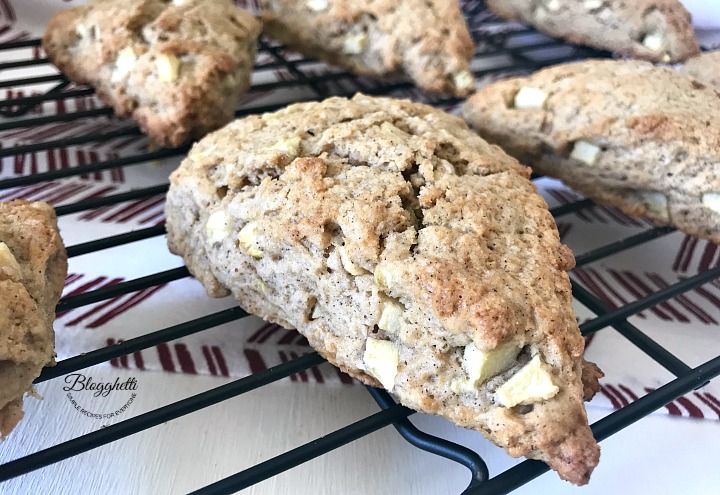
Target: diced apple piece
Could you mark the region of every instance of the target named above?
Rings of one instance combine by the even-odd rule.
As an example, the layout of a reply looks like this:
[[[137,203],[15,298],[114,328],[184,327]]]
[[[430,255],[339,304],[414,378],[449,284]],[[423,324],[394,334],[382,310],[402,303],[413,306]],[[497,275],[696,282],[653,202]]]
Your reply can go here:
[[[529,87],[522,87],[517,93],[514,100],[514,107],[518,109],[540,109],[544,108],[545,103],[548,97],[547,93],[537,88]]]
[[[398,372],[399,360],[399,350],[396,344],[390,341],[371,338],[367,338],[366,347],[363,358],[370,374],[376,378],[382,385],[388,391],[392,390]]]
[[[137,61],[137,57],[132,47],[127,47],[119,51],[115,63],[115,68],[112,73],[112,81],[117,82],[125,78],[135,65]]]
[[[665,44],[665,39],[663,35],[659,33],[655,32],[648,33],[643,39],[642,43],[645,47],[653,51],[658,52],[664,48]]]
[[[172,82],[176,81],[179,75],[180,62],[178,58],[173,55],[164,54],[158,56],[156,60],[156,64],[160,81],[165,82]]]
[[[538,353],[524,366],[504,384],[496,391],[497,398],[503,407],[510,408],[520,404],[531,404],[552,398],[559,392],[559,388],[553,382],[551,374],[547,371],[546,367],[542,361]]]
[[[321,12],[327,10],[329,6],[329,0],[307,0],[306,4],[311,11],[317,12]]]
[[[587,141],[580,140],[575,142],[572,150],[570,154],[570,158],[577,160],[587,165],[594,165],[597,161],[601,153],[601,149],[597,146]]]
[[[602,0],[585,0],[584,4],[583,4],[586,9],[590,11],[596,10],[600,8],[604,5],[604,1]]]
[[[258,224],[255,222],[248,222],[240,231],[237,238],[240,247],[245,253],[257,259],[262,258],[263,252],[257,245],[257,236],[259,228]]]
[[[355,276],[364,274],[369,273],[350,259],[344,246],[340,246],[338,249],[339,254],[342,265],[347,272]]]
[[[560,0],[550,0],[546,2],[545,6],[549,12],[556,12],[560,10],[561,6],[561,4]]]
[[[512,342],[498,346],[495,350],[484,352],[477,348],[473,342],[465,347],[463,356],[462,365],[468,376],[468,382],[474,386],[479,386],[488,379],[510,368],[513,364],[521,348]]]
[[[223,211],[216,211],[209,216],[206,224],[205,229],[208,240],[212,243],[220,242],[226,238],[230,233],[231,229],[229,220],[227,214]]]
[[[344,43],[343,52],[346,54],[355,55],[360,54],[364,51],[367,41],[367,36],[362,33],[357,34],[353,34],[349,35],[345,38]]]
[[[702,196],[702,202],[703,206],[717,213],[720,213],[720,193],[707,193]]]
[[[297,156],[299,152],[300,148],[301,139],[297,136],[293,136],[282,140],[275,144],[272,149],[281,151],[293,156]]]
[[[663,193],[657,192],[639,192],[639,196],[642,202],[648,211],[649,212],[663,221],[668,222],[669,220],[669,213],[667,197]]]
[[[18,282],[22,280],[22,272],[19,264],[7,245],[3,242],[0,242],[0,280],[6,277],[15,282]]]
[[[384,302],[380,319],[378,322],[378,327],[383,330],[390,333],[396,333],[400,331],[404,324],[404,313],[405,309],[403,305],[395,300],[391,299]]]
[[[391,288],[395,282],[394,279],[394,274],[389,270],[378,265],[375,269],[374,274],[374,278],[376,282],[381,288],[386,289]]]
[[[467,88],[471,86],[475,83],[475,79],[472,73],[466,70],[462,70],[453,74],[453,84],[456,88],[463,89]]]

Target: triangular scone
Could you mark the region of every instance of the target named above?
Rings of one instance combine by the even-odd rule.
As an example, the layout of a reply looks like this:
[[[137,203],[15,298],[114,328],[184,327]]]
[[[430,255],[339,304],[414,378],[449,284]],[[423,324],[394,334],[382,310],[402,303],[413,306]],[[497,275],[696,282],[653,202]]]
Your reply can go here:
[[[679,0],[487,0],[487,6],[494,12],[505,19],[520,21],[531,25],[540,31],[555,37],[563,38],[573,43],[610,51],[616,54],[658,62],[679,62],[699,53],[699,45],[696,38],[690,15]]]
[[[606,60],[582,62],[547,68],[525,78],[516,78],[498,82],[484,88],[466,102],[463,114],[482,137],[501,146],[510,154],[527,163],[540,173],[558,178],[594,200],[614,205],[631,215],[647,217],[660,224],[670,224],[692,235],[720,242],[720,94],[672,69],[654,67],[647,62]]]
[[[709,86],[720,93],[720,50],[715,51],[703,53],[687,61],[683,66],[679,68],[680,72],[685,74]]]
[[[45,203],[16,200],[0,204],[0,439],[7,435],[22,418],[23,395],[31,390],[32,383],[44,366],[54,364],[54,334],[52,325],[55,317],[55,308],[63,287],[67,270],[67,257],[58,231],[54,209]]]
[[[98,96],[121,117],[131,116],[154,142],[162,146],[177,147],[192,139],[196,139],[232,120],[240,96],[248,89],[261,25],[252,15],[234,6],[231,0],[189,0],[169,2],[162,0],[92,0],[89,4],[57,13],[50,22],[43,40],[43,47],[49,58],[70,80],[95,87]]]
[[[474,90],[475,82],[468,68],[473,54],[473,44],[457,0],[389,0],[370,2],[351,0],[260,0],[264,8],[263,21],[265,33],[302,53],[348,69],[358,74],[379,78],[409,77],[416,85],[427,91],[464,96]]]
[[[322,102],[293,105],[279,112],[241,119],[199,141],[171,178],[166,209],[169,246],[214,296],[231,291],[244,309],[287,328],[297,328],[325,358],[364,382],[391,390],[409,408],[446,417],[461,426],[478,430],[513,455],[544,460],[564,478],[580,485],[587,482],[600,452],[589,428],[583,404],[584,386],[581,376],[585,368],[589,395],[597,385],[599,370],[583,363],[584,344],[575,319],[567,270],[575,259],[561,242],[554,221],[523,167],[500,150],[479,138],[458,118],[431,107],[407,101],[358,95],[351,100],[332,98]]]

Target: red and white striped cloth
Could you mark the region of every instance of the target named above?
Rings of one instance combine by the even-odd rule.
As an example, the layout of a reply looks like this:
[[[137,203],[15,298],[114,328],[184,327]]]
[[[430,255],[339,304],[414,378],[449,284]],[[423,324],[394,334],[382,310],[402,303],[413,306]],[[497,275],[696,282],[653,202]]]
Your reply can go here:
[[[56,325],[58,359],[62,359],[233,307],[232,299],[209,300],[198,282],[187,278],[60,313]],[[311,350],[303,336],[249,317],[110,361],[109,366],[170,372],[240,377],[298,357]],[[720,246],[676,233],[573,271],[571,276],[611,308],[616,308],[708,268],[720,265]],[[715,281],[629,318],[633,323],[692,367],[720,354],[720,281]],[[609,327],[588,338],[587,356],[606,372],[602,390],[591,404],[617,409],[669,381],[672,376]],[[158,237],[72,259],[64,295],[74,295],[180,266],[182,261],[168,252],[163,237]],[[0,201],[22,198],[65,204],[164,183],[179,159],[81,175],[73,178],[0,191]],[[154,196],[63,217],[59,223],[67,246],[163,223],[163,196]],[[4,158],[0,164],[0,178],[69,168],[148,151],[146,140],[138,135],[97,144],[64,148]],[[630,218],[612,208],[598,206],[559,218],[558,225],[564,240],[577,254],[650,228],[647,221]],[[40,35],[51,12],[68,6],[64,0],[24,1],[0,0],[0,42]],[[0,132],[0,141],[3,148],[122,128],[132,123],[96,118]],[[720,421],[720,385],[717,381],[666,406],[660,413]],[[88,96],[47,103],[33,110],[28,117],[93,109],[102,105],[93,97]],[[328,364],[291,377],[292,381],[350,385],[355,382]],[[542,179],[538,184],[551,207],[574,201],[579,197],[556,181]],[[44,65],[12,71],[9,77],[16,78],[54,73]],[[27,96],[12,88],[0,90],[0,99]],[[593,316],[588,310],[576,302],[576,309],[581,322]],[[17,51],[16,57],[42,56],[39,50]],[[281,80],[291,76],[279,69],[270,76]],[[274,93],[261,94],[264,103],[273,102]],[[248,96],[246,103],[259,95]]]

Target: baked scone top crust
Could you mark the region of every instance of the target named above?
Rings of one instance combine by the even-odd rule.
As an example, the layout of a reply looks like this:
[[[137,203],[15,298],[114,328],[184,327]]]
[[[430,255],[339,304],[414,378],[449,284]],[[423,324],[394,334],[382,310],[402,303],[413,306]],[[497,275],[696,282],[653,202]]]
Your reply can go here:
[[[709,202],[720,193],[720,95],[712,89],[671,69],[655,67],[647,62],[603,60],[573,63],[544,69],[526,78],[515,78],[495,83],[483,88],[465,103],[464,114],[469,123],[486,139],[501,146],[509,153],[545,174],[560,178],[586,195],[617,206],[630,214],[649,217],[661,223],[672,223],[688,233],[720,242],[720,210]]]
[[[52,207],[45,203],[16,200],[0,204],[0,384],[0,436],[6,435],[22,417],[22,397],[45,365],[52,364],[54,352],[54,334],[52,328],[55,313],[54,309],[63,287],[67,270],[67,260],[62,241],[57,230],[56,218]]]
[[[95,86],[98,95],[121,116],[132,116],[156,143],[174,147],[217,128],[231,120],[239,97],[248,87],[261,25],[252,15],[234,6],[231,0],[190,0],[170,2],[159,0],[93,0],[86,5],[59,12],[51,19],[43,40],[43,46],[50,60],[72,81]]]
[[[350,0],[260,0],[264,10],[263,17],[264,31],[269,35],[308,55],[317,57],[335,65],[343,66],[356,73],[383,78],[393,78],[404,75],[408,76],[420,87],[428,91],[464,96],[471,92],[476,84],[468,66],[473,54],[474,46],[458,4],[457,0],[382,0],[369,2]]]
[[[527,23],[552,36],[561,37],[574,43],[611,51],[618,54],[658,62],[679,62],[699,53],[699,45],[696,38],[690,15],[679,0],[487,0],[488,7],[503,18]]]
[[[444,416],[465,427],[478,429],[513,455],[544,459],[566,479],[583,484],[598,460],[599,450],[590,432],[582,403],[583,342],[572,309],[569,279],[565,271],[575,263],[571,252],[562,244],[546,204],[528,178],[529,171],[470,131],[461,120],[431,107],[406,101],[358,95],[351,100],[332,98],[319,103],[296,104],[273,114],[251,116],[234,122],[197,143],[172,177],[167,206],[169,246],[213,295],[226,295],[229,289],[245,309],[289,328],[299,328],[314,348],[339,367],[369,384],[380,385],[362,359],[369,338],[390,339],[399,347],[399,368],[391,390],[409,407]],[[529,408],[499,407],[494,392],[533,357],[539,355],[559,387],[556,395]],[[490,379],[479,391],[461,390],[463,349],[471,344],[488,353],[506,344],[523,350],[509,369]],[[383,330],[387,305],[402,312],[402,329],[394,333]],[[597,386],[597,368],[588,367],[589,393]]]

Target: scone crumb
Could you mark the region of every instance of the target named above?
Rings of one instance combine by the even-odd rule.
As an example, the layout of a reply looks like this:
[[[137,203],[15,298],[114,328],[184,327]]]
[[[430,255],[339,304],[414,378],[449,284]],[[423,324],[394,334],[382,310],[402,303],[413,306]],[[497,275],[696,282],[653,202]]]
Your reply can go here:
[[[702,196],[702,202],[703,206],[717,213],[720,213],[720,193],[707,193]]]
[[[259,229],[257,222],[248,222],[240,231],[237,238],[239,246],[245,253],[254,258],[258,259],[262,257],[263,251],[257,246],[257,236]]]
[[[347,36],[344,41],[343,50],[344,53],[350,55],[355,55],[360,54],[364,51],[367,41],[367,36],[362,33],[357,34],[352,34]]]
[[[580,140],[574,143],[572,150],[569,158],[577,160],[587,165],[594,165],[597,161],[601,153],[601,148],[592,143],[582,140]]]
[[[180,63],[179,59],[173,55],[169,54],[162,54],[157,57],[156,64],[160,81],[165,82],[173,82],[177,80],[179,75]]]
[[[504,384],[497,390],[496,394],[499,401],[505,408],[510,408],[520,404],[530,404],[551,398],[559,392],[559,388],[553,382],[551,374],[546,369],[544,364],[541,359],[538,353],[533,358]]]
[[[367,367],[369,372],[379,381],[386,390],[392,391],[398,371],[399,361],[399,350],[397,345],[390,341],[377,339],[369,337],[366,343],[366,348],[363,356],[363,360]]]
[[[531,87],[522,87],[517,93],[514,100],[514,107],[518,109],[540,109],[544,108],[548,95],[547,93],[537,88]]]
[[[22,279],[21,267],[7,245],[4,242],[0,242],[0,280],[6,279],[6,277],[15,282],[20,282]]]

